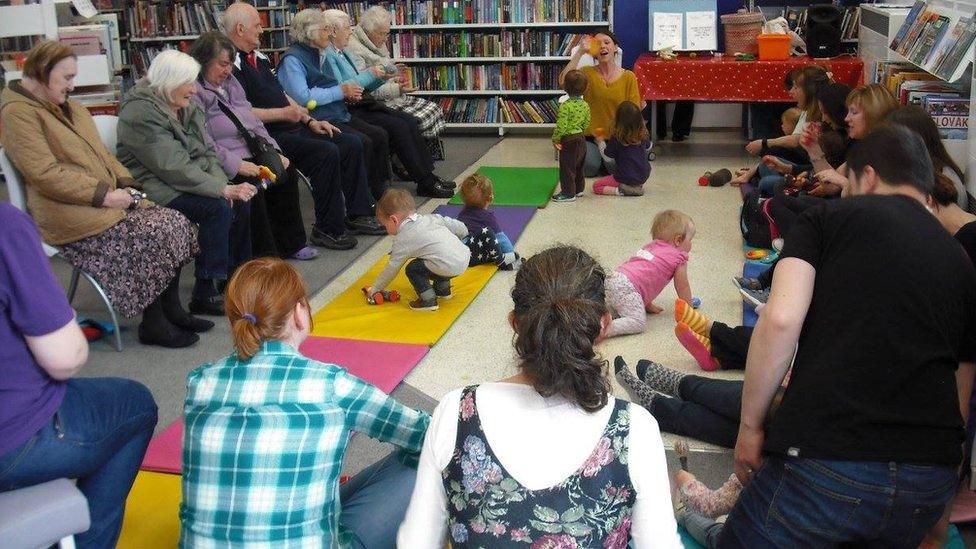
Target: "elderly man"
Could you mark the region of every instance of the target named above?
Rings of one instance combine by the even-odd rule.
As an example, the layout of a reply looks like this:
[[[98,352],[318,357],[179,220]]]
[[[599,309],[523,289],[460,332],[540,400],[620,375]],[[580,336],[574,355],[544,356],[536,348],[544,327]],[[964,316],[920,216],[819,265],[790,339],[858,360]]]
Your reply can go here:
[[[804,212],[790,234],[775,272],[770,297],[756,327],[748,353],[741,418],[735,454],[736,473],[747,486],[724,528],[719,547],[821,547],[851,542],[877,546],[915,548],[939,517],[955,488],[964,435],[963,427],[976,359],[976,272],[963,250],[924,207],[933,187],[933,168],[922,139],[903,127],[880,127],[861,140],[848,157],[851,198],[823,203]],[[763,426],[771,401],[793,360],[790,384],[771,423]]]
[[[374,217],[375,205],[371,196],[366,178],[362,143],[354,136],[344,135],[327,122],[317,121],[309,116],[306,109],[287,96],[275,77],[269,59],[256,50],[260,42],[262,28],[257,10],[250,4],[240,2],[231,4],[222,16],[225,32],[238,51],[233,57],[234,75],[244,89],[247,101],[251,104],[254,112],[281,148],[283,154],[294,161],[299,170],[311,178],[319,178],[341,180],[348,220],[345,225],[351,234],[382,235],[386,232]],[[310,239],[313,244],[331,248],[349,247],[343,240],[355,239],[347,234],[336,237],[315,227]]]

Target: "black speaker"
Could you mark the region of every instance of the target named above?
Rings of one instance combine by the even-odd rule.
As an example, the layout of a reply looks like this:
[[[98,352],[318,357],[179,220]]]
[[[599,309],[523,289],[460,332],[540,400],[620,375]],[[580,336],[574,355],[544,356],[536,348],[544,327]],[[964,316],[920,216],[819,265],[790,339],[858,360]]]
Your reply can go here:
[[[804,38],[809,56],[816,58],[828,58],[838,56],[841,52],[841,35],[842,13],[838,7],[829,4],[812,5],[807,8],[807,17],[804,32]]]

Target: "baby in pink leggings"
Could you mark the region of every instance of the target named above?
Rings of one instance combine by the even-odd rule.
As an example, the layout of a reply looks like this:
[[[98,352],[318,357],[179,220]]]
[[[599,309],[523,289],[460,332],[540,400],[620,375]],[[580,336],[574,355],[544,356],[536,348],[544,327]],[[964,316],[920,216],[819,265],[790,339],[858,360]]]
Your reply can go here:
[[[694,222],[688,215],[676,210],[664,210],[654,217],[651,232],[653,241],[642,248],[614,271],[608,274],[605,281],[606,301],[614,320],[607,331],[607,337],[645,332],[646,326],[646,313],[660,313],[663,309],[652,302],[657,297],[666,285],[673,280],[678,297],[690,303],[692,295],[687,273],[687,264],[695,230]]]

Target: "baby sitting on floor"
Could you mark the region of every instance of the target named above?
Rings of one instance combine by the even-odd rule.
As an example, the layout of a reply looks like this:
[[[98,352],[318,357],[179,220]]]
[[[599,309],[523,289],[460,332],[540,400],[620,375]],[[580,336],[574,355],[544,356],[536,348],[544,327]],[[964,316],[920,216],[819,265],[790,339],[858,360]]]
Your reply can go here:
[[[488,177],[476,173],[467,177],[460,185],[460,194],[465,206],[457,216],[458,220],[464,223],[467,228],[469,236],[494,234],[494,240],[490,248],[496,251],[500,260],[496,262],[501,270],[511,270],[518,269],[521,264],[521,257],[515,252],[514,247],[508,236],[504,233],[494,213],[488,209],[494,198],[492,181]],[[486,253],[472,249],[472,264],[474,264],[478,253]]]
[[[467,269],[471,256],[471,250],[461,240],[469,235],[465,224],[455,219],[435,214],[422,215],[417,213],[414,199],[407,191],[400,189],[388,189],[376,205],[376,216],[390,235],[394,237],[389,262],[376,278],[371,288],[367,288],[367,295],[384,290],[406,262],[406,276],[418,295],[418,299],[409,303],[410,309],[433,311],[438,309],[438,299],[448,299],[452,298],[451,279],[461,274]]]
[[[687,265],[692,239],[695,233],[695,225],[688,215],[676,210],[664,210],[655,216],[652,225],[652,242],[646,245],[606,277],[606,301],[613,318],[606,337],[645,332],[646,326],[646,313],[660,313],[663,309],[652,302],[657,296],[672,279],[678,297],[690,303],[694,302],[687,273]]]

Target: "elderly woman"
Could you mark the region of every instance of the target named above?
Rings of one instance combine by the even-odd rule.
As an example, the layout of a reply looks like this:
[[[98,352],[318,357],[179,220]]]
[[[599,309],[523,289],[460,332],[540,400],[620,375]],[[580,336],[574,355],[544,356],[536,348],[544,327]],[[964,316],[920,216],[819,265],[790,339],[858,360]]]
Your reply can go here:
[[[59,246],[62,258],[90,274],[105,290],[116,311],[125,316],[143,315],[138,331],[139,342],[169,347],[186,347],[199,339],[195,332],[203,332],[214,326],[211,322],[188,315],[180,303],[178,288],[179,271],[196,254],[197,246],[192,226],[182,214],[144,200],[129,171],[104,147],[88,109],[67,97],[77,73],[77,58],[70,48],[55,42],[43,42],[30,51],[24,67],[24,79],[5,88],[0,99],[2,106],[2,145],[25,181],[28,207],[47,243]]]
[[[584,166],[585,176],[590,177],[596,176],[602,167],[607,169],[594,138],[594,129],[610,130],[617,107],[624,101],[629,101],[639,106],[644,105],[638,90],[636,75],[631,71],[616,65],[615,56],[619,45],[614,33],[604,29],[593,36],[584,40],[580,48],[575,50],[570,60],[559,76],[560,87],[566,74],[572,70],[579,69],[587,76],[588,85],[584,94],[584,99],[590,107],[591,117],[590,125],[585,133],[587,141],[586,158]],[[590,40],[595,40],[600,44],[599,52],[596,57],[597,65],[580,67],[580,60],[584,53],[588,51]]]
[[[322,11],[309,9],[298,13],[292,23],[292,36],[295,42],[283,57],[278,70],[278,78],[288,94],[303,105],[312,100],[318,104],[310,113],[317,119],[329,121],[343,131],[359,134],[366,147],[372,150],[371,183],[374,196],[381,196],[386,185],[377,182],[381,179],[389,179],[389,155],[391,146],[417,186],[418,195],[444,199],[453,196],[453,184],[440,180],[433,172],[433,161],[425,145],[416,119],[409,115],[390,109],[369,97],[363,98],[362,91],[375,89],[392,75],[382,67],[376,66],[360,73],[340,49],[348,43],[351,32],[348,15],[339,10]],[[344,97],[350,100],[349,107],[343,102]]]
[[[211,138],[225,174],[236,182],[260,183],[260,169],[254,157],[261,152],[252,150],[239,129],[238,123],[257,138],[265,141],[280,151],[281,147],[269,134],[264,125],[254,113],[241,85],[232,74],[235,46],[226,36],[216,31],[203,34],[194,44],[190,54],[202,67],[197,83],[197,92],[193,99],[204,110],[207,131]],[[298,178],[287,156],[279,154],[286,171],[273,185],[258,193],[251,203],[251,223],[252,253],[257,256],[270,255],[300,259],[312,259],[318,255],[317,249],[307,246],[299,201]],[[308,170],[316,209],[316,219],[312,241],[331,249],[350,249],[357,241],[346,233],[342,188],[339,179],[339,165],[325,171],[320,169]],[[316,165],[328,160],[337,162],[339,158],[311,157]],[[324,173],[333,174],[330,178],[322,177]]]
[[[373,98],[384,103],[387,107],[411,115],[417,119],[422,134],[427,141],[429,149],[436,159],[442,157],[439,136],[445,127],[443,111],[438,104],[416,96],[406,95],[414,89],[399,75],[390,79],[371,92]],[[343,50],[354,64],[357,70],[365,71],[374,66],[390,67],[393,63],[387,44],[392,22],[392,15],[390,11],[381,6],[372,6],[361,15],[358,27],[353,29],[348,46]]]
[[[217,282],[226,280],[234,267],[250,258],[249,201],[258,191],[250,183],[232,184],[228,179],[207,133],[204,113],[190,98],[197,92],[196,80],[200,67],[192,57],[174,50],[164,50],[153,60],[145,78],[139,81],[120,104],[118,132],[119,159],[132,173],[152,200],[182,213],[199,227],[200,254],[196,258],[196,279],[189,309],[196,313],[218,316],[223,315],[223,299],[217,288]]]

